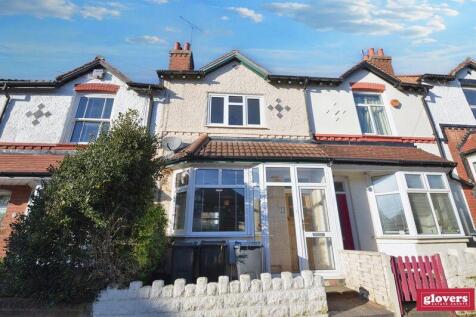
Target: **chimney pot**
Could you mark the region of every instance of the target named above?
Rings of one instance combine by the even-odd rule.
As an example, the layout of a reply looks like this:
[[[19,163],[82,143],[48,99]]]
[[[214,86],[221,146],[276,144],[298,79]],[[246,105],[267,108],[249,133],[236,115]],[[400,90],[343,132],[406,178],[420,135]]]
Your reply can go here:
[[[364,55],[363,58],[363,60],[368,61],[369,60],[369,56],[368,55]]]
[[[383,48],[379,48],[377,52],[377,55],[380,56],[384,56],[384,52]]]
[[[175,42],[174,47],[173,49],[176,50],[181,50],[182,49],[181,46],[180,42]]]
[[[189,42],[186,42],[184,45],[184,50],[188,50],[187,51],[191,49],[191,46]]]
[[[370,48],[368,51],[368,55],[369,57],[373,57],[375,55],[375,51],[374,48]]]

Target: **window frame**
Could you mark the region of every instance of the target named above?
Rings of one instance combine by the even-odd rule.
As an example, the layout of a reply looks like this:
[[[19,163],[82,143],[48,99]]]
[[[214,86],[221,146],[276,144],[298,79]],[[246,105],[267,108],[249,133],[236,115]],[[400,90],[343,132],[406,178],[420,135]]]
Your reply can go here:
[[[5,207],[5,213],[3,217],[0,217],[0,228],[2,227],[3,219],[7,216],[8,210],[8,206],[10,203],[12,195],[12,192],[8,190],[0,190],[0,196],[4,196],[8,197],[8,200]]]
[[[468,105],[469,106],[474,118],[476,119],[476,102],[475,104],[471,104],[467,96],[466,95],[466,91],[472,91],[476,96],[476,87],[472,87],[464,86],[462,88],[465,99],[467,101]]]
[[[211,93],[208,95],[207,108],[207,126],[214,127],[241,128],[260,128],[265,127],[264,116],[264,100],[262,95],[244,94],[237,93],[237,94],[229,93],[231,94],[215,93]],[[223,123],[212,123],[211,120],[212,115],[211,111],[212,105],[212,97],[218,97],[223,98]],[[252,124],[248,123],[248,99],[259,99],[259,104],[260,124]],[[242,111],[243,125],[234,125],[229,123],[229,105],[242,105]],[[243,103],[233,102],[229,102],[229,96],[238,96],[243,98]]]
[[[363,91],[356,92],[352,92],[352,96],[357,114],[357,117],[361,131],[362,135],[381,136],[393,136],[395,129],[389,112],[385,104],[384,99],[382,93],[369,92]],[[389,134],[381,134],[377,133],[376,127],[373,115],[370,108],[371,106],[376,107],[383,107],[384,112],[387,120],[389,130]],[[372,132],[364,132],[359,117],[359,113],[358,111],[359,107],[366,107],[369,114],[371,124]],[[355,98],[356,95],[378,96],[380,100],[381,104],[379,105],[374,105],[358,103]]]
[[[196,166],[185,169],[181,169],[174,171],[172,179],[173,186],[170,210],[170,219],[174,219],[169,223],[170,233],[174,236],[180,236],[193,238],[210,237],[249,237],[254,234],[253,211],[253,207],[251,203],[253,186],[251,182],[251,167],[247,166],[240,167],[236,166],[219,165],[221,166]],[[195,190],[201,188],[243,188],[244,196],[244,231],[193,231],[193,221],[195,197]],[[174,230],[175,212],[176,196],[177,190],[175,184],[176,175],[187,169],[189,173],[189,181],[187,189],[187,194],[185,214],[185,225],[183,230]],[[196,170],[219,170],[219,184],[195,184],[196,174]],[[244,184],[225,185],[221,184],[222,174],[222,170],[243,170]]]
[[[72,141],[75,126],[77,122],[83,122],[100,123],[99,134],[101,129],[102,124],[107,123],[109,124],[109,131],[111,128],[112,119],[113,115],[114,107],[116,100],[116,96],[109,94],[95,94],[87,93],[85,94],[77,94],[75,98],[75,104],[74,111],[72,115],[72,121],[70,129],[68,136],[69,136],[67,143],[76,144],[89,144],[89,142],[80,142],[82,141],[76,142]],[[92,98],[96,98],[113,99],[113,102],[111,110],[111,114],[108,119],[98,118],[75,118],[80,104],[81,97]],[[103,110],[104,112],[104,107]]]
[[[396,234],[384,234],[380,218],[378,212],[375,192],[371,178],[373,176],[385,175],[382,173],[368,176],[369,191],[372,195],[371,204],[372,213],[375,217],[374,224],[376,227],[377,238],[393,238],[397,239],[402,237],[420,239],[430,238],[439,239],[459,237],[464,236],[463,228],[456,207],[446,174],[441,172],[400,171],[387,171],[389,172],[384,174],[395,174],[397,181],[398,189],[404,210],[404,214],[406,218],[409,234],[404,235]],[[438,232],[437,234],[418,234],[415,221],[408,194],[410,193],[425,193],[428,199]],[[459,231],[459,233],[441,233],[440,227],[431,196],[432,193],[443,193],[447,194],[456,220]],[[408,188],[404,174],[420,175],[424,188],[422,189]],[[427,175],[441,176],[445,189],[430,189],[427,178]]]

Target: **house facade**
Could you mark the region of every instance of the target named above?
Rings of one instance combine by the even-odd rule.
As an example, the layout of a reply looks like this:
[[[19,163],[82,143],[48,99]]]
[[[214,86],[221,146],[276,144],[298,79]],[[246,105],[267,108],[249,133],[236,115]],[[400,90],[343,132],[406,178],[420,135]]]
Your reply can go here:
[[[260,244],[263,248],[263,270],[273,273],[311,269],[327,277],[339,277],[342,270],[339,254],[344,249],[378,251],[393,255],[427,255],[450,248],[463,250],[468,243],[447,175],[456,165],[439,155],[437,142],[424,105],[424,97],[428,88],[411,76],[394,75],[390,57],[372,50],[366,58],[338,78],[274,75],[236,51],[228,53],[197,70],[191,68],[193,56],[190,47],[177,44],[170,54],[170,69],[157,71],[165,90],[162,134],[166,144],[184,144],[171,151],[164,151],[169,160],[170,175],[162,183],[161,199],[169,213],[169,234],[177,241],[224,241],[232,250],[235,245]]]
[[[434,122],[443,157],[458,163],[453,175],[456,180],[452,181],[453,186],[460,189],[458,199],[461,201],[466,200],[469,212],[462,214],[463,223],[468,234],[474,235],[476,214],[476,198],[474,194],[474,183],[476,175],[475,163],[476,159],[475,153],[476,149],[475,129],[476,125],[476,62],[470,59],[466,59],[447,74],[425,74],[420,77],[422,82],[432,86],[426,98],[431,117]]]
[[[154,132],[160,114],[157,99],[160,94],[160,85],[133,82],[107,62],[103,57],[98,57],[88,63],[58,76],[52,80],[39,81],[23,80],[0,80],[0,165],[0,256],[4,255],[5,239],[11,234],[10,225],[18,215],[26,212],[31,195],[37,187],[50,176],[49,167],[57,165],[66,154],[73,154],[77,146],[83,146],[97,137],[101,131],[107,131],[112,121],[122,112],[132,109],[136,110],[143,121]]]
[[[379,251],[392,255],[429,255],[448,249],[466,249],[468,240],[461,210],[466,208],[466,200],[456,195],[450,174],[456,166],[451,157],[443,157],[424,101],[430,87],[414,76],[395,75],[390,57],[381,50],[370,50],[364,59],[338,77],[332,78],[273,74],[237,51],[232,51],[195,70],[191,45],[177,43],[170,52],[169,69],[157,71],[160,84],[135,83],[100,57],[50,81],[1,80],[0,137],[0,194],[3,214],[2,227],[14,220],[16,214],[26,211],[31,192],[49,175],[48,166],[56,164],[67,154],[95,139],[100,132],[109,129],[112,120],[128,109],[137,110],[143,122],[162,142],[161,154],[167,159],[166,173],[159,183],[159,201],[167,211],[169,223],[168,232],[173,241],[171,268],[183,267],[177,276],[195,268],[194,258],[200,258],[200,266],[212,267],[221,256],[223,263],[239,265],[238,250],[249,248],[260,251],[251,257],[258,262],[259,270],[274,273],[313,270],[328,278],[342,277],[343,268],[341,250]],[[209,245],[219,246],[220,253],[187,254],[188,250],[205,250]]]

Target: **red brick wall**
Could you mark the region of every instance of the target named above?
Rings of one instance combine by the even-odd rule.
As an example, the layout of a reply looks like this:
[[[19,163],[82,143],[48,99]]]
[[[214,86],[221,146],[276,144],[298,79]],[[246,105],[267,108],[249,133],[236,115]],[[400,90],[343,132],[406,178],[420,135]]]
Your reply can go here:
[[[30,196],[32,190],[29,186],[23,185],[7,186],[1,185],[0,190],[3,190],[11,192],[11,196],[7,209],[6,213],[0,224],[0,257],[3,257],[5,254],[6,239],[10,236],[11,232],[10,224],[14,222],[17,215],[25,213],[27,209],[28,204]]]
[[[173,70],[184,71],[193,70],[194,68],[193,58],[192,53],[191,51],[177,50],[173,50],[170,52],[169,69],[169,70]]]
[[[453,161],[457,163],[456,169],[459,177],[467,181],[471,181],[471,175],[469,175],[465,167],[462,156],[461,157],[459,147],[465,135],[469,130],[466,128],[452,127],[448,127],[443,129],[447,138],[447,142]],[[476,198],[473,192],[473,188],[469,186],[462,184],[464,194],[468,204],[473,220],[476,219]]]

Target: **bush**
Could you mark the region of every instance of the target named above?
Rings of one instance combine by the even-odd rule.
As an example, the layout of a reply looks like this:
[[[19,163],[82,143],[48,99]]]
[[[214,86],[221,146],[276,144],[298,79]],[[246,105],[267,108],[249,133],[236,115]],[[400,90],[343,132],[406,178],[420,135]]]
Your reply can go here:
[[[156,157],[157,142],[139,122],[135,113],[130,112],[115,121],[110,132],[101,134],[97,141],[65,158],[58,169],[52,169],[52,177],[35,196],[29,213],[20,217],[12,226],[13,232],[8,241],[8,249],[3,266],[3,292],[14,296],[31,297],[51,303],[66,302],[78,303],[93,300],[100,290],[111,284],[123,285],[135,278],[146,278],[157,268],[166,239],[165,235],[166,217],[161,207],[153,203],[155,184],[162,171],[162,160]]]

